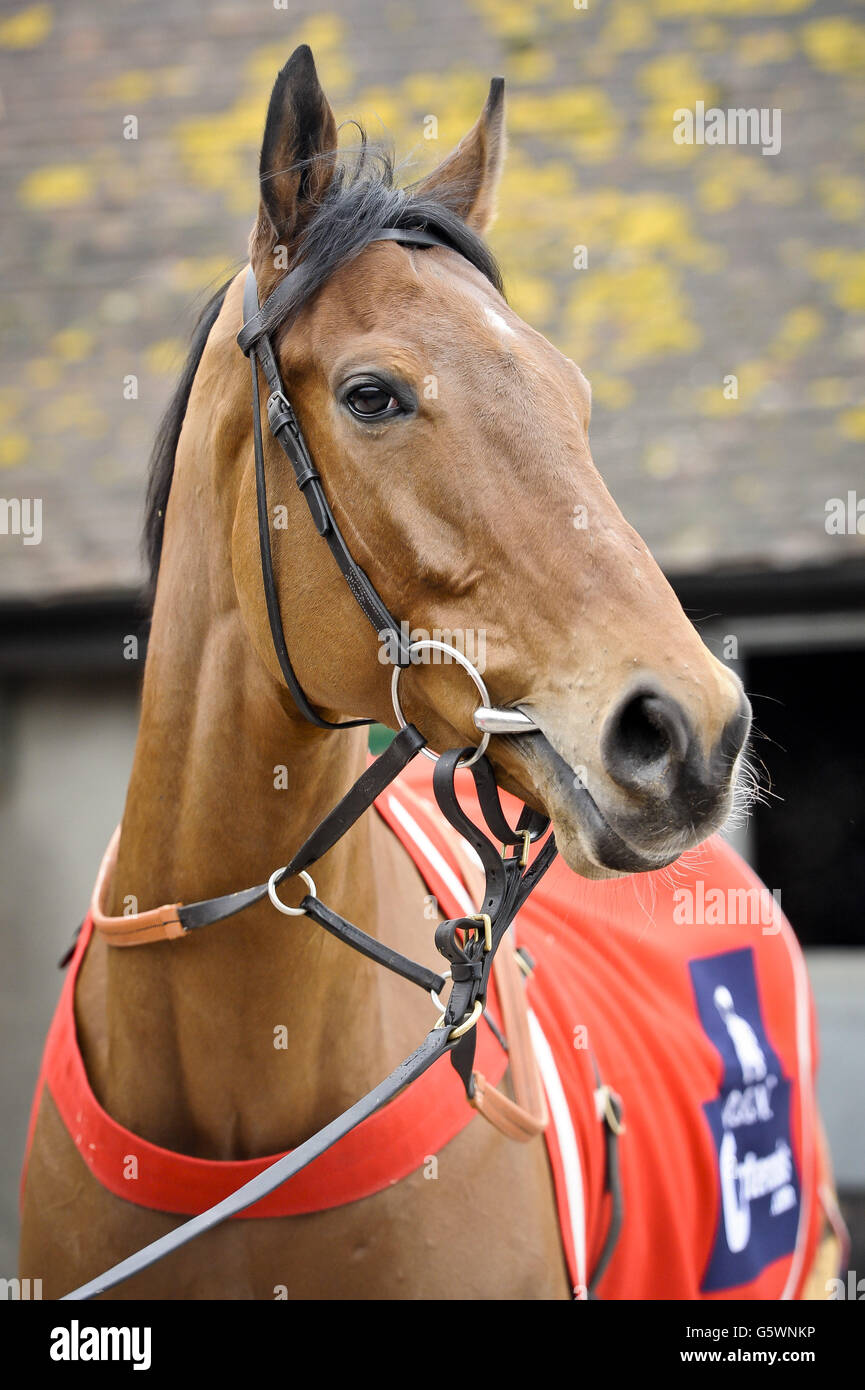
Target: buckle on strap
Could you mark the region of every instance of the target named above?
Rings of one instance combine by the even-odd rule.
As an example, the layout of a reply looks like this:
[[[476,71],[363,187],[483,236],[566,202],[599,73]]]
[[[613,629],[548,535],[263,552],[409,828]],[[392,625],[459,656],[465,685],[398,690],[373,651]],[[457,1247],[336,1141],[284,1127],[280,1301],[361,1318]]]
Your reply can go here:
[[[459,1039],[477,1024],[484,1011],[484,1002],[480,999],[476,999],[470,1013],[460,1022],[455,1026],[451,1027],[449,1033],[449,1041]],[[443,1012],[434,1026],[433,1031],[448,1027],[445,1023],[445,1012]]]
[[[594,1092],[595,1107],[597,1118],[605,1123],[612,1134],[617,1136],[625,1132],[624,1115],[624,1107],[621,1099],[608,1084],[601,1084]]]
[[[273,391],[268,398],[266,406],[268,421],[271,432],[275,434],[284,427],[288,426],[296,437],[298,428],[292,407],[282,391]]]
[[[532,835],[530,831],[526,830],[521,830],[516,832],[517,836],[522,840],[522,849],[519,854],[519,867],[522,869],[527,866],[530,846],[532,842]],[[503,859],[508,860],[507,852],[508,845],[503,845],[501,854]],[[513,858],[518,854],[515,846]]]
[[[492,951],[492,924],[490,914],[481,913],[472,915],[470,919],[482,924],[484,932],[484,952],[488,953]]]

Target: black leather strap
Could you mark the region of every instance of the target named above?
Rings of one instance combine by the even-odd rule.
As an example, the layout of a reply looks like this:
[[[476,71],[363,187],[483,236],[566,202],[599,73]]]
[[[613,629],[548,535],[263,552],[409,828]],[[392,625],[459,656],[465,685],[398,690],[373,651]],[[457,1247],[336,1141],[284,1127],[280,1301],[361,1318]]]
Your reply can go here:
[[[505,872],[503,860],[497,847],[471,820],[462,809],[454,790],[454,775],[460,759],[465,755],[470,755],[474,750],[449,750],[442,754],[436,763],[433,776],[433,790],[439,807],[452,826],[465,838],[480,858],[486,877],[486,889],[482,910],[490,914],[498,910],[505,891]],[[471,768],[473,772],[486,759],[481,759]]]
[[[550,819],[524,806],[516,830],[511,828],[504,815],[492,766],[486,757],[480,759],[471,768],[477,791],[481,809],[489,831],[502,845],[515,845],[522,842],[524,831],[528,832],[530,840],[535,840],[547,830]]]
[[[319,824],[292,858],[276,883],[307,868],[323,856],[347,831],[397,777],[426,744],[426,739],[413,724],[407,724],[393,738],[388,746],[364,771],[351,788]]]
[[[269,624],[274,648],[283,678],[300,712],[308,721],[321,728],[356,727],[374,722],[368,719],[351,720],[343,724],[328,720],[318,714],[310,704],[293,670],[286,644],[279,600],[274,574],[270,534],[270,519],[268,507],[264,452],[262,435],[256,352],[250,352],[250,361],[252,384],[252,414],[258,526],[262,579]],[[257,298],[254,278],[250,270],[244,296],[245,304],[250,292]]]
[[[336,843],[425,745],[425,739],[413,725],[408,724],[396,735],[388,747],[365,771],[349,791],[314,830],[276,880],[277,884],[308,867]],[[181,906],[178,911],[178,917],[185,931],[191,931],[232,916],[259,901],[267,894],[268,884],[264,883],[234,893]]]
[[[363,955],[428,992],[433,989],[438,994],[444,989],[446,982],[445,978],[405,956],[372,937],[328,907],[317,898],[308,894],[300,903],[308,916],[333,935]]]
[[[409,665],[408,643],[402,626],[392,615],[363,569],[355,562],[336,521],[301,428],[285,390],[269,334],[290,306],[302,300],[303,262],[288,273],[260,308],[254,270],[248,267],[243,296],[244,324],[236,340],[251,364],[253,431],[259,538],[263,586],[273,644],[283,678],[300,712],[308,721],[323,729],[352,728],[375,722],[365,718],[337,722],[327,720],[312,708],[297,678],[288,653],[273,566],[257,367],[261,366],[269,391],[267,413],[270,429],[292,466],[297,484],[304,497],[317,530],[327,544],[356,601],[378,635],[387,639],[399,666]],[[389,239],[407,246],[452,248],[441,238],[422,229],[381,229],[374,232],[367,243]]]
[[[624,1201],[619,1167],[618,1138],[624,1127],[622,1122],[624,1110],[621,1098],[609,1091],[609,1104],[612,1110],[612,1122],[606,1107],[601,1118],[604,1130],[605,1174],[604,1190],[611,1198],[610,1220],[601,1251],[588,1284],[587,1295],[589,1299],[598,1299],[597,1288],[618,1242],[624,1215]],[[603,1085],[596,1057],[591,1053],[591,1060],[597,1088]]]
[[[502,858],[495,843],[465,814],[455,791],[455,775],[462,758],[472,755],[472,748],[450,750],[438,758],[432,780],[436,801],[446,818],[472,846],[480,858],[487,877],[482,911],[490,917],[490,947],[488,951],[480,924],[469,917],[440,924],[436,932],[436,947],[451,963],[453,983],[444,1022],[451,1027],[471,1012],[478,1000],[485,1003],[495,953],[522,903],[551,863],[557,850],[551,833],[531,864],[524,866],[520,854]],[[512,830],[504,817],[491,765],[484,756],[471,766],[484,819],[494,834],[506,843],[515,843],[520,836]],[[476,1030],[472,1029],[459,1039],[450,1058],[471,1099]],[[548,819],[530,811],[518,823],[535,836],[550,824]]]

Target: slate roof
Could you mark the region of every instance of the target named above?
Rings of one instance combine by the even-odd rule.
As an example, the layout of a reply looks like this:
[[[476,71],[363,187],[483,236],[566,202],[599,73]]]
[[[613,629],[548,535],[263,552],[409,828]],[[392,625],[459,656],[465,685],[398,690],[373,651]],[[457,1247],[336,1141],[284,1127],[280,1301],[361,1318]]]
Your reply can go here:
[[[309,41],[338,118],[361,115],[374,135],[384,126],[418,170],[441,158],[474,121],[492,73],[507,77],[511,150],[494,237],[513,305],[583,366],[594,388],[593,453],[617,500],[670,572],[829,565],[865,555],[865,536],[826,534],[826,500],[865,490],[865,249],[865,11],[853,0],[590,0],[584,11],[555,0],[438,0],[435,5],[357,0],[312,15],[300,0],[283,9],[250,0],[66,0],[15,6],[0,18],[2,281],[2,384],[0,388],[0,497],[42,497],[44,536],[37,547],[0,534],[0,601],[132,588],[140,577],[138,534],[147,455],[198,303],[241,260],[255,206],[255,168],[266,102],[275,72],[298,42]],[[708,106],[782,109],[782,149],[771,157],[752,147],[675,145],[672,113],[700,99]],[[124,117],[138,117],[138,140],[123,139]],[[123,399],[128,374],[138,376],[138,400]],[[738,377],[738,400],[724,399],[723,382]],[[438,120],[438,140],[423,138],[428,115]],[[587,247],[587,267],[572,266],[578,245]]]

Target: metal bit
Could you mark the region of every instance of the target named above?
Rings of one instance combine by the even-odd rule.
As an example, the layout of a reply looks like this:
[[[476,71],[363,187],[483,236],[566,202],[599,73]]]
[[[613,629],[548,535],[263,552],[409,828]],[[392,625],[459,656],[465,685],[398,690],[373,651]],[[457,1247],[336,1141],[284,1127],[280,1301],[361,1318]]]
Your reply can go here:
[[[474,711],[473,718],[476,728],[482,732],[492,734],[522,734],[539,731],[538,726],[530,716],[515,708],[504,708],[481,706]]]

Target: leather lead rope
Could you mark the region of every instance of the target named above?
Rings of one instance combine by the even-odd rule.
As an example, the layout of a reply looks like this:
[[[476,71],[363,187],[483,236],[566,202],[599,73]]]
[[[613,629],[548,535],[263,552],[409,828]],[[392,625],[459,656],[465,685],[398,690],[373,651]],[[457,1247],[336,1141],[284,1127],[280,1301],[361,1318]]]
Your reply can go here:
[[[113,1288],[184,1246],[200,1235],[241,1212],[281,1186],[393,1098],[404,1087],[421,1075],[447,1050],[449,1043],[447,1030],[435,1029],[428,1034],[421,1045],[372,1091],[315,1135],[277,1161],[222,1201],[117,1264],[103,1274],[63,1297],[62,1301],[82,1301],[92,1298]]]
[[[509,1138],[518,1142],[527,1142],[544,1132],[550,1120],[542,1083],[530,1036],[524,981],[513,947],[513,930],[509,928],[494,962],[493,973],[505,1032],[511,1082],[514,1096],[513,1101],[489,1083],[481,1072],[472,1070],[470,1104],[488,1121]]]

